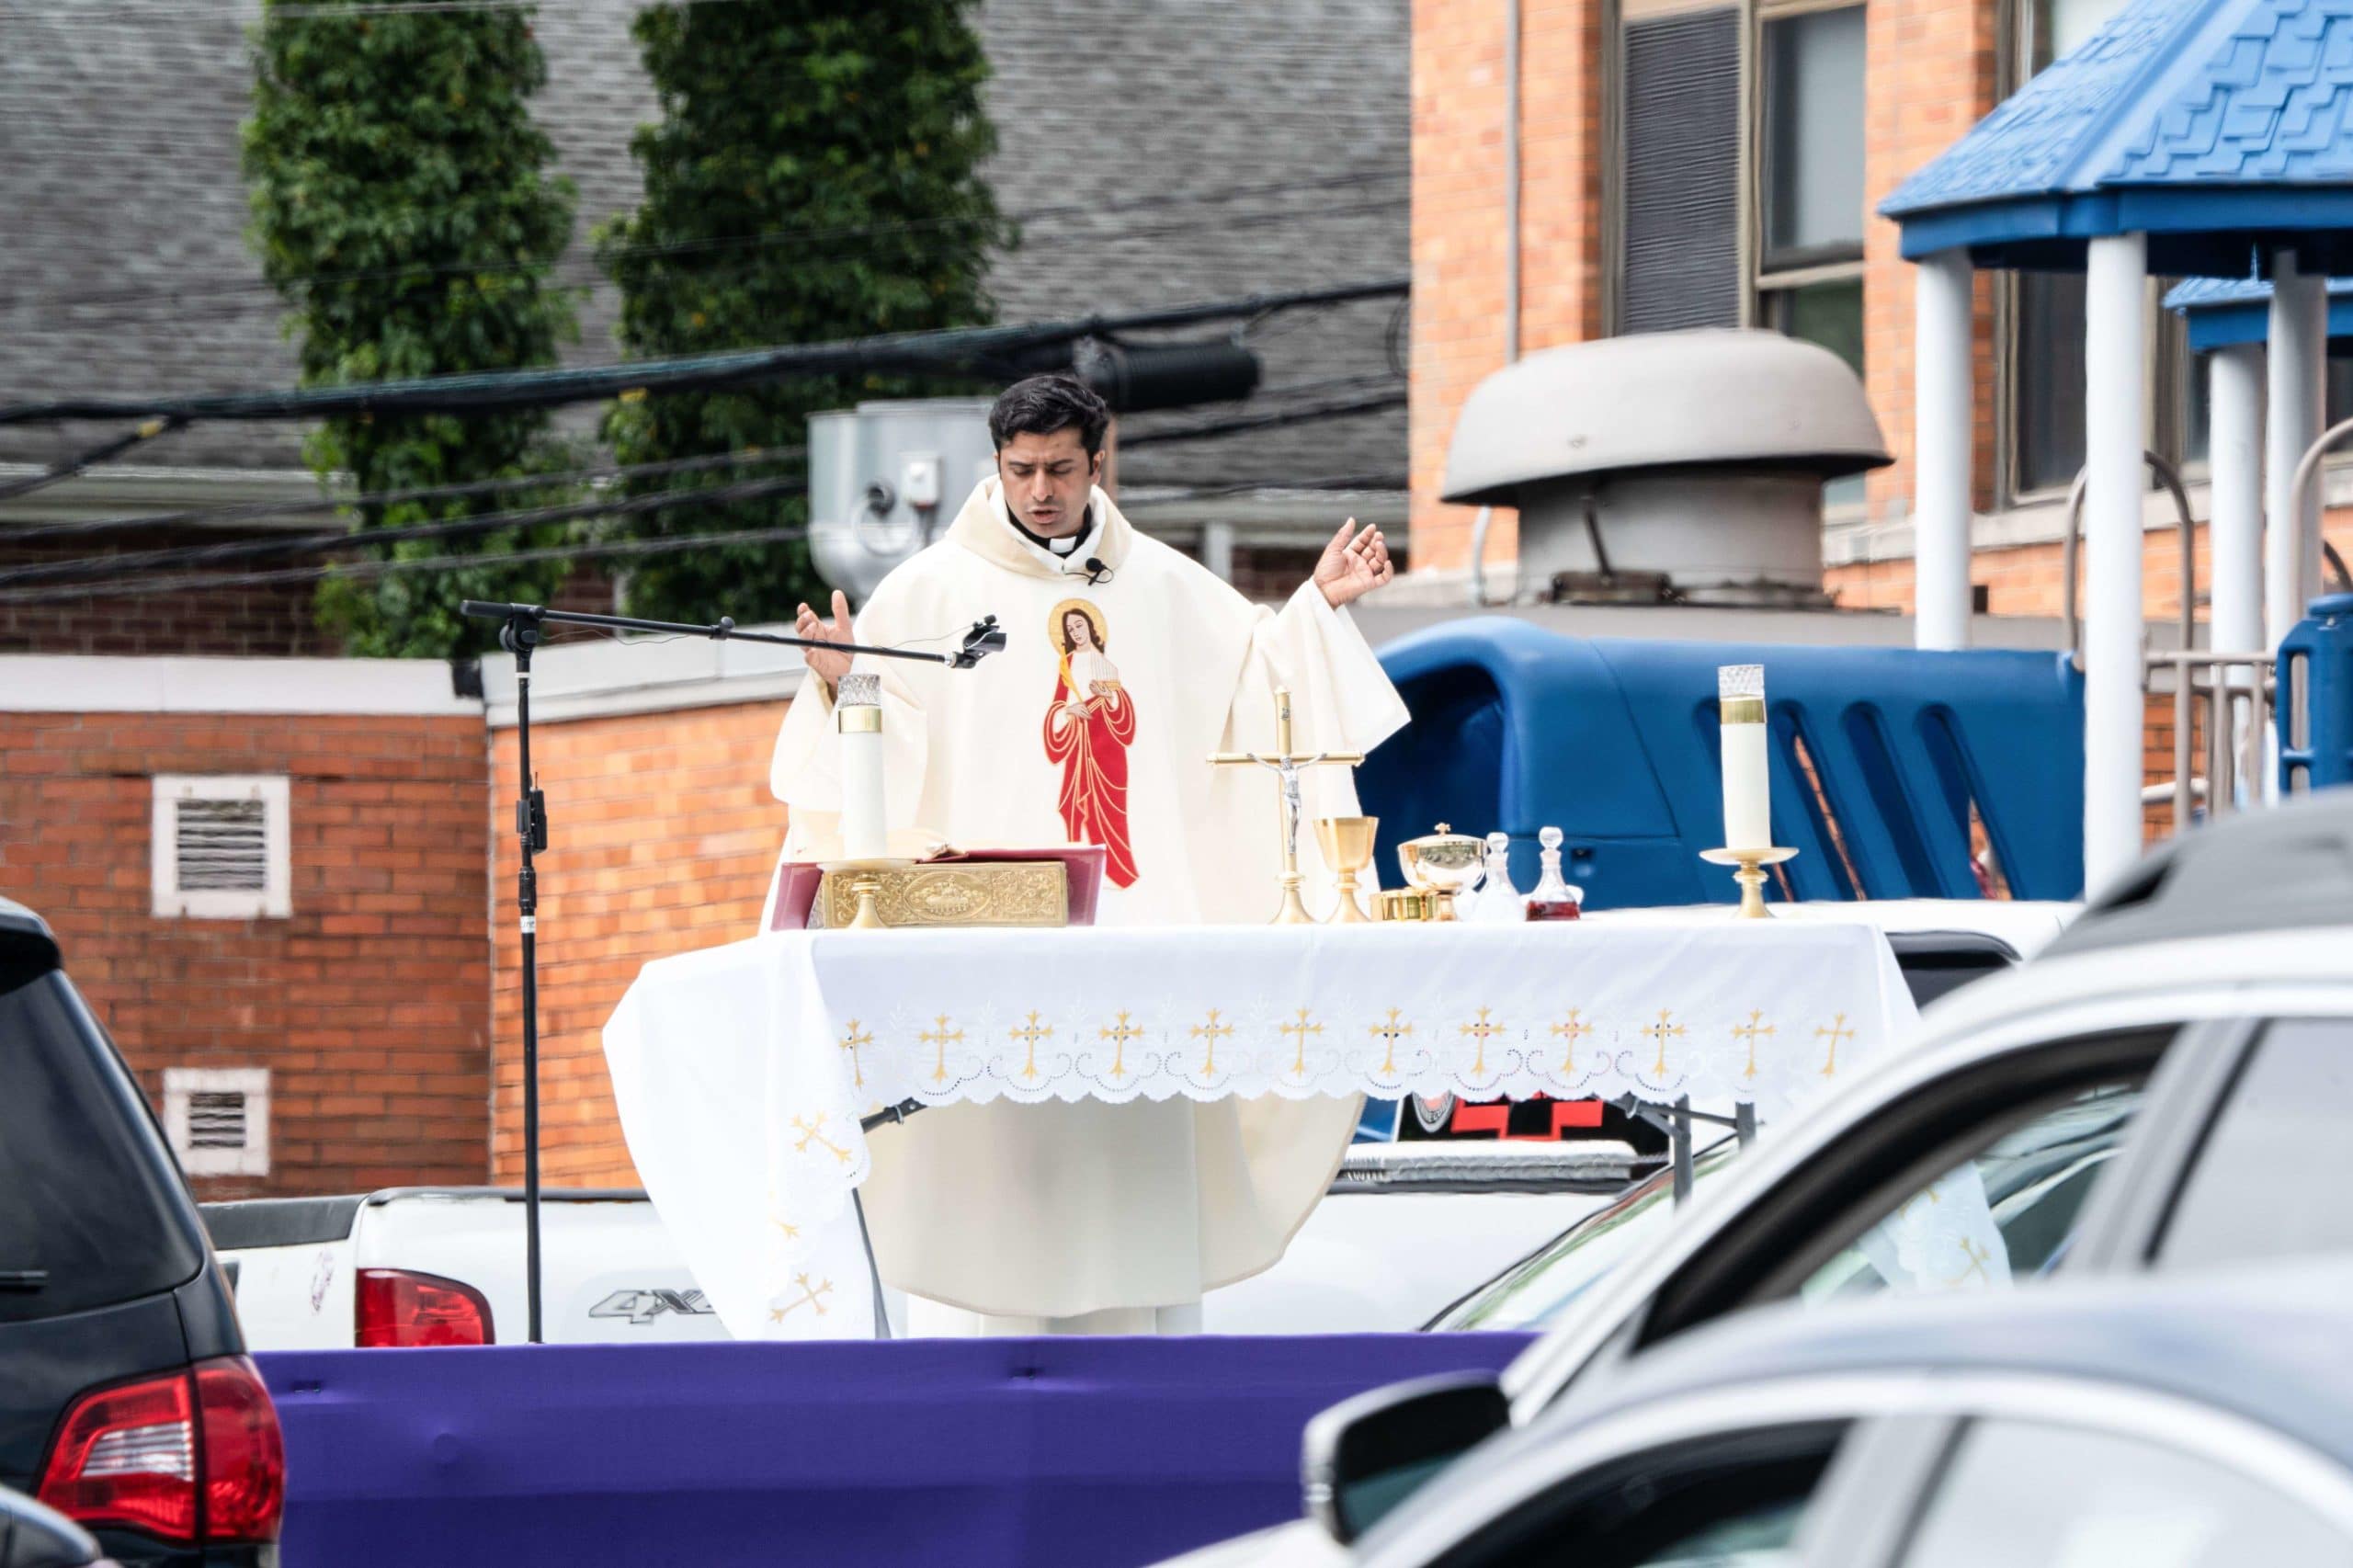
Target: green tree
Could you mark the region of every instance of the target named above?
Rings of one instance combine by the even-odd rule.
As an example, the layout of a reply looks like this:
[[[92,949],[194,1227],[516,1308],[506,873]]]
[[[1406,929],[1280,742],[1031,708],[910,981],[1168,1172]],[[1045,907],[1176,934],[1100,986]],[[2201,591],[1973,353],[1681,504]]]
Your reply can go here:
[[[747,0],[727,5],[654,5],[632,24],[665,118],[638,131],[631,146],[644,175],[643,204],[599,230],[599,262],[623,291],[619,336],[631,357],[645,358],[983,324],[993,313],[983,282],[992,247],[1011,241],[978,167],[995,146],[980,97],[988,65],[968,16],[973,0]],[[604,427],[620,462],[634,463],[733,449],[801,446],[808,415],[865,397],[937,394],[953,383],[870,377],[799,380],[745,389],[658,393],[614,404]],[[785,619],[816,586],[803,546],[724,547],[648,558],[628,574],[625,594],[631,612],[688,620]],[[649,529],[706,532],[793,526],[806,519],[805,501],[795,497],[684,508],[653,518]],[[723,472],[684,483],[726,483]]]
[[[299,338],[304,386],[552,365],[561,342],[577,340],[577,295],[551,276],[573,230],[574,187],[546,172],[554,149],[530,119],[529,100],[547,77],[528,10],[332,15],[308,0],[281,16],[278,0],[267,0],[255,42],[254,114],[244,128],[244,163],[264,273],[291,306],[285,331]],[[329,419],[306,440],[305,456],[323,480],[344,473],[364,493],[538,473],[571,465],[540,411]],[[485,645],[496,630],[457,615],[463,597],[543,601],[567,574],[563,562],[329,581],[321,587],[319,612],[355,654],[446,656]],[[551,487],[476,499],[358,507],[353,525],[362,530],[546,504],[563,498]],[[393,544],[395,557],[497,553],[561,540],[563,530],[544,528]]]

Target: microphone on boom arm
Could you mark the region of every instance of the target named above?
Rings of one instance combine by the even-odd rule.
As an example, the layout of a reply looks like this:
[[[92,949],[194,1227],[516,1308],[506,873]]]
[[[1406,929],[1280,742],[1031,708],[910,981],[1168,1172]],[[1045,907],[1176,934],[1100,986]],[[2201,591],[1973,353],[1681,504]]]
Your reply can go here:
[[[973,668],[983,656],[1002,652],[1006,646],[1006,633],[993,614],[975,622],[965,636],[962,645],[950,660],[951,667],[964,669]]]

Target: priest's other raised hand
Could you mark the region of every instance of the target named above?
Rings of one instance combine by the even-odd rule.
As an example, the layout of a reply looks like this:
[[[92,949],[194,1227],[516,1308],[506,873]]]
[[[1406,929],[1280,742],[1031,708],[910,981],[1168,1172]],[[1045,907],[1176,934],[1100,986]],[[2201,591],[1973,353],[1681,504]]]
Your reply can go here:
[[[1314,570],[1312,579],[1333,608],[1341,608],[1392,579],[1393,567],[1381,530],[1368,524],[1360,532],[1353,517],[1346,521],[1325,548]]]
[[[852,623],[846,595],[838,589],[832,595],[832,620],[824,620],[805,601],[798,607],[794,634],[801,638],[845,643],[852,641]],[[830,688],[837,689],[842,676],[850,671],[852,655],[825,649],[813,648],[803,650],[807,666]]]

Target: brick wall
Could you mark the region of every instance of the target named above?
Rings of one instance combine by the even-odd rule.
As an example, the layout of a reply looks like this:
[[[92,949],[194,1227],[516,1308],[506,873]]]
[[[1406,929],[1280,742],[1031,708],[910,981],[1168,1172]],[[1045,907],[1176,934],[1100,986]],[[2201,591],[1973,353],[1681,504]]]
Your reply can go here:
[[[22,592],[43,586],[40,599],[0,602],[0,653],[295,656],[340,653],[339,645],[313,624],[312,584],[287,584],[182,590],[162,595],[100,597],[74,594],[67,587],[25,584]],[[182,529],[105,536],[103,550],[90,537],[40,540],[0,534],[0,569],[61,561],[91,559],[133,551],[230,542],[237,536]]]
[[[633,1185],[638,1181],[623,1144],[602,1051],[601,1027],[644,961],[752,935],[784,832],[784,811],[767,789],[768,764],[784,704],[761,703],[533,725],[533,763],[549,802],[551,849],[540,861],[540,1068],[543,1179],[555,1186]],[[495,732],[490,817],[496,825],[494,1021],[497,1049],[493,1168],[498,1182],[522,1180],[519,941],[515,903],[517,848],[511,828],[517,758],[514,730]]]
[[[1915,396],[1915,267],[1901,256],[1898,226],[1876,215],[1876,207],[1904,179],[1944,151],[1997,102],[1996,0],[1870,0],[1866,15],[1865,183],[1867,207],[1864,285],[1864,386],[1895,464],[1870,476],[1866,489],[1873,517],[1888,516],[1892,504],[1910,505]],[[1977,506],[1992,500],[1995,414],[1993,302],[1995,280],[1982,274],[1976,283],[1974,400]]]
[[[53,925],[72,974],[158,1106],[165,1067],[270,1068],[272,1167],[267,1176],[197,1177],[200,1198],[350,1191],[400,1183],[480,1183],[486,1176],[489,973],[483,725],[479,717],[355,717],[0,712],[0,892],[35,908]],[[248,920],[157,918],[151,913],[152,776],[162,773],[289,776],[292,917]]]

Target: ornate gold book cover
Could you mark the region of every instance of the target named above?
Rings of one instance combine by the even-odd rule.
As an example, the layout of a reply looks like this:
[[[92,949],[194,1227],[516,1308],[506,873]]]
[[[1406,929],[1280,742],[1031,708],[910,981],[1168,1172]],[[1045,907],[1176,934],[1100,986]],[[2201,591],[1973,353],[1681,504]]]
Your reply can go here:
[[[823,927],[847,927],[856,916],[858,903],[854,883],[861,874],[879,879],[875,912],[887,927],[1006,926],[1059,927],[1068,925],[1067,869],[1061,861],[983,861],[895,867],[870,873],[826,872],[818,905]]]

